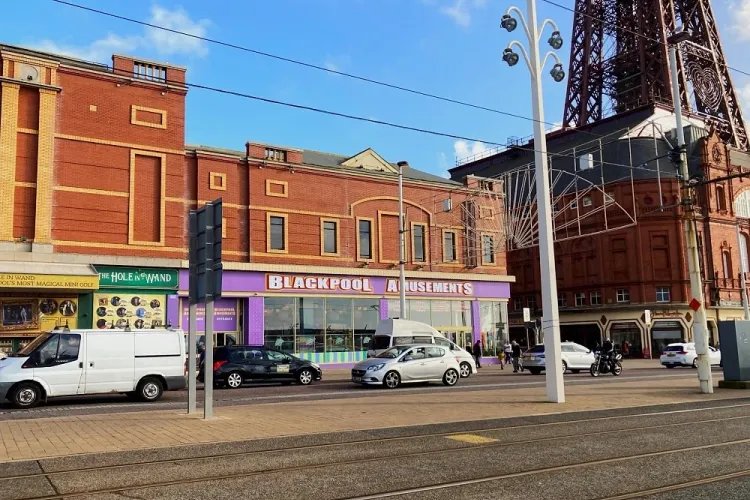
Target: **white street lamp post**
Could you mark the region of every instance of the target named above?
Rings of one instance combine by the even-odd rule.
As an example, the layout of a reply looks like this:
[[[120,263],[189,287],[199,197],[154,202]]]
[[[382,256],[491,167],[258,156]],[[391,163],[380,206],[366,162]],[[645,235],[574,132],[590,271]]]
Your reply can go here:
[[[549,402],[565,403],[561,353],[554,248],[546,139],[543,127],[544,120],[541,72],[550,56],[557,61],[550,72],[555,81],[560,82],[565,76],[560,60],[554,52],[548,52],[540,63],[539,42],[542,30],[549,23],[555,30],[547,42],[556,51],[563,45],[559,30],[554,22],[548,19],[538,26],[535,0],[528,0],[528,23],[518,8],[510,7],[502,19],[501,26],[510,32],[516,28],[518,22],[511,16],[511,12],[518,16],[528,38],[529,52],[517,41],[512,41],[504,51],[503,58],[510,66],[514,66],[519,58],[512,48],[518,47],[529,69],[531,76],[532,101],[534,125],[535,170],[537,199],[542,298],[542,331],[544,337],[547,397]]]

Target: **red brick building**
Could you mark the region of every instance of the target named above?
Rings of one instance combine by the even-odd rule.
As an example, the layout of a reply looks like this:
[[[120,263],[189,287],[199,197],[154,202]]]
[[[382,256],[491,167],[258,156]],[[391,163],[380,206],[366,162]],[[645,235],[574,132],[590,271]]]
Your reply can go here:
[[[679,204],[680,190],[674,165],[668,162],[669,140],[674,141],[674,117],[670,110],[654,106],[614,116],[582,129],[553,132],[548,137],[553,183],[553,218],[556,231],[555,257],[562,338],[593,346],[605,336],[619,344],[628,342],[632,356],[657,356],[664,344],[691,338],[693,316],[688,304],[691,299],[684,238],[684,207]],[[718,342],[717,321],[743,317],[740,280],[741,260],[747,260],[747,239],[750,228],[748,207],[750,180],[742,177],[705,185],[698,189],[696,213],[708,321],[713,342]],[[749,171],[750,155],[722,144],[698,117],[690,117],[686,132],[691,175],[699,174],[705,181]],[[512,286],[511,314],[511,337],[526,338],[521,316],[522,309],[528,307],[536,317],[542,316],[538,247],[530,245],[508,251],[508,272],[518,278]],[[505,150],[453,168],[454,179],[477,172],[489,177],[514,178],[509,173],[533,161],[533,142],[516,143]],[[563,191],[564,179],[571,179],[594,188]],[[652,324],[646,324],[645,310],[651,311]],[[738,241],[736,230],[738,224],[742,234]]]
[[[250,142],[238,151],[185,144],[185,68],[114,55],[112,67],[0,44],[0,195],[0,305],[8,318],[0,329],[6,345],[63,321],[83,327],[148,326],[161,322],[182,323],[181,295],[186,292],[187,213],[216,197],[224,200],[223,252],[228,286],[218,340],[266,342],[323,362],[355,361],[362,354],[364,341],[378,319],[401,314],[394,308],[392,279],[398,275],[397,168],[370,148],[350,157]],[[491,354],[507,326],[508,275],[501,231],[501,184],[470,176],[455,182],[406,166],[404,182],[407,275],[414,299],[405,315],[435,324],[462,344],[482,338]],[[300,278],[304,286],[278,291],[267,283]],[[265,325],[275,321],[289,324],[270,333]],[[248,284],[262,278],[263,288]],[[332,327],[328,316],[341,320]]]

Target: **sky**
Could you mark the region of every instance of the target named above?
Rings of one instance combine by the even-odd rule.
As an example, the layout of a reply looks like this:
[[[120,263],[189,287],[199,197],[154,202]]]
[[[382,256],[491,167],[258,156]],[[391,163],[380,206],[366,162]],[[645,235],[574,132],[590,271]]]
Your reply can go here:
[[[531,121],[439,101],[329,73],[83,11],[48,0],[28,0],[5,4],[1,43],[21,45],[110,64],[112,53],[126,54],[188,67],[187,82],[465,137],[472,140],[457,140],[350,120],[193,88],[187,96],[186,143],[242,150],[247,141],[267,143],[351,155],[370,147],[391,162],[406,160],[411,166],[442,176],[457,160],[506,142],[510,136],[524,137],[533,134]],[[205,37],[341,71],[528,117],[531,113],[529,73],[522,63],[511,69],[501,60],[503,50],[511,40],[523,36],[520,29],[510,35],[498,25],[510,2],[501,0],[216,0],[200,0],[71,0],[75,3]],[[741,51],[750,39],[750,0],[714,0],[714,8],[729,65],[750,72],[750,63]],[[546,129],[561,121],[566,84],[543,79]],[[567,71],[572,13],[539,0],[538,17],[556,20],[566,44],[558,53]],[[746,109],[750,109],[750,78],[733,72],[734,82]],[[556,0],[572,9],[574,0]],[[526,2],[516,2],[525,11]]]

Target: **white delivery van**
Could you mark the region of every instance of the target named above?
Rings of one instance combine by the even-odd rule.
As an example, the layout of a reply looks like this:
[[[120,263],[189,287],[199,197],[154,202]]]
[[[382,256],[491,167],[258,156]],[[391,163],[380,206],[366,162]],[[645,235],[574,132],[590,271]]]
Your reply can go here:
[[[72,330],[65,328],[43,333],[23,349],[0,361],[0,401],[8,399],[17,408],[31,408],[51,397],[113,393],[121,393],[148,402],[158,401],[165,390],[179,390],[186,386],[186,360],[184,334],[181,330],[169,329],[133,330],[128,329]]]

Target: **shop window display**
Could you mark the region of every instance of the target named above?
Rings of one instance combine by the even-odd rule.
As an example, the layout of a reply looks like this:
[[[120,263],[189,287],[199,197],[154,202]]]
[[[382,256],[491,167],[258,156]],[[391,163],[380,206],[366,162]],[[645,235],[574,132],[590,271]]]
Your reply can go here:
[[[502,345],[504,334],[503,330],[505,324],[503,307],[503,303],[494,301],[490,302],[480,302],[480,326],[481,338],[485,356],[496,356],[502,349]]]

